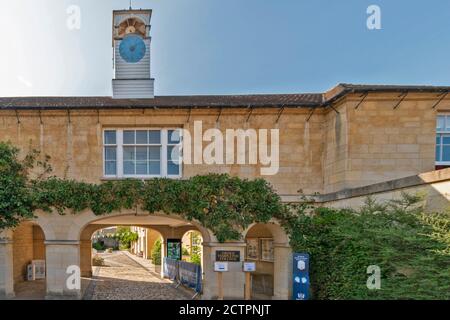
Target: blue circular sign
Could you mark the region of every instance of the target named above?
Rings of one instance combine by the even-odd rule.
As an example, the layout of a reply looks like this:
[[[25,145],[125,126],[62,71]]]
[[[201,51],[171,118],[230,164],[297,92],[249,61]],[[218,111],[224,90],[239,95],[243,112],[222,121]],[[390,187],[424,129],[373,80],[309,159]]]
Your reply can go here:
[[[121,56],[126,62],[131,63],[136,63],[140,61],[144,58],[146,51],[146,46],[144,42],[140,36],[136,35],[127,35],[122,41],[120,45],[119,50]]]

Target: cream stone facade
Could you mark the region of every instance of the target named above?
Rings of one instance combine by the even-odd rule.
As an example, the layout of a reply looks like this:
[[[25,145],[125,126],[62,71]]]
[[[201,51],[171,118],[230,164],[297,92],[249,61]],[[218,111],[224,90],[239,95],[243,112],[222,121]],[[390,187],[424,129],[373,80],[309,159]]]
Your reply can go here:
[[[123,179],[128,171],[135,172],[139,162],[145,162],[145,176],[134,175],[130,178],[151,179],[150,168],[156,169],[153,175],[181,179],[212,173],[222,173],[249,179],[265,178],[285,202],[301,201],[301,195],[308,196],[324,206],[359,206],[366,195],[376,194],[383,198],[397,197],[401,190],[428,190],[432,210],[445,209],[449,199],[450,174],[433,172],[436,167],[436,120],[439,114],[450,113],[450,87],[357,85],[341,84],[325,93],[300,94],[206,96],[153,96],[153,80],[150,76],[150,28],[151,10],[114,11],[113,32],[115,74],[113,82],[113,97],[34,97],[0,98],[0,141],[7,141],[20,148],[23,156],[32,149],[40,150],[43,157],[49,154],[54,176],[99,184],[105,181]],[[75,285],[80,277],[92,277],[92,234],[102,228],[114,226],[133,226],[156,231],[162,239],[162,257],[167,256],[167,239],[181,239],[187,231],[196,230],[202,234],[203,299],[215,299],[218,294],[217,276],[213,269],[217,250],[231,250],[240,252],[240,262],[229,262],[229,271],[224,274],[224,298],[243,299],[245,278],[241,263],[247,258],[247,238],[270,239],[272,246],[271,258],[257,263],[261,275],[270,279],[269,294],[271,299],[290,299],[292,292],[292,252],[287,235],[276,221],[263,225],[253,225],[243,232],[241,241],[220,243],[212,233],[194,221],[183,221],[178,217],[157,212],[123,211],[100,217],[88,211],[77,214],[62,215],[37,212],[34,220],[24,222],[15,230],[3,230],[0,234],[0,297],[13,298],[18,283],[25,280],[27,264],[37,259],[46,261],[46,299],[81,298],[81,289]],[[167,141],[169,131],[182,129],[194,138],[196,122],[201,122],[203,132],[215,128],[225,136],[228,129],[276,130],[279,142],[278,169],[273,175],[263,175],[261,169],[267,164],[233,163],[224,164],[176,163],[167,157],[168,151],[177,148],[176,142]],[[142,144],[146,148],[161,147],[155,160],[148,150],[144,160],[136,158],[137,150]],[[148,236],[149,242],[139,244],[137,250],[147,257],[152,239]],[[130,18],[144,29],[136,33],[135,27],[122,28]],[[136,142],[137,131],[144,131],[145,143]],[[151,131],[158,131],[160,140],[149,142]],[[133,134],[133,142],[125,141],[125,130]],[[233,150],[244,147],[235,141]],[[245,146],[246,159],[250,157],[249,147]],[[139,51],[129,38],[141,45]],[[112,133],[111,141],[107,141],[107,132]],[[131,147],[136,149],[130,153],[123,151]],[[267,142],[276,144],[276,139],[272,137]],[[202,148],[194,144],[193,152]],[[211,142],[202,141],[204,148]],[[423,172],[431,172],[423,179]]]
[[[285,201],[299,201],[301,194],[318,197],[320,204],[334,206],[359,206],[367,193],[357,197],[345,195],[346,190],[369,186],[388,181],[417,175],[435,170],[436,117],[450,107],[450,100],[443,100],[435,109],[439,88],[429,87],[427,92],[411,89],[411,93],[396,107],[402,87],[395,92],[384,92],[382,88],[374,90],[361,102],[361,93],[347,93],[331,106],[301,107],[255,107],[250,111],[248,107],[196,108],[151,108],[151,100],[148,107],[122,108],[73,108],[60,110],[32,107],[3,107],[0,113],[0,136],[2,141],[9,141],[26,153],[32,148],[41,150],[43,154],[49,155],[56,176],[99,184],[107,179],[103,173],[103,131],[118,128],[181,128],[192,131],[194,121],[202,121],[203,129],[217,128],[223,131],[230,128],[279,129],[280,167],[278,174],[271,176],[260,176],[260,165],[183,165],[182,178],[211,173],[225,173],[251,179],[261,177],[268,180]],[[219,243],[211,233],[200,226],[168,216],[154,216],[146,213],[120,212],[108,217],[96,217],[90,211],[77,215],[62,216],[38,212],[36,221],[25,222],[15,230],[4,231],[0,245],[0,291],[4,297],[14,296],[14,284],[25,279],[25,267],[32,259],[45,259],[47,264],[47,298],[80,297],[80,290],[67,290],[66,285],[68,265],[80,265],[82,276],[91,276],[91,237],[95,231],[108,226],[125,225],[148,227],[159,232],[164,240],[183,236],[185,232],[194,228],[203,234],[204,299],[214,298],[217,294],[216,276],[212,268],[216,250],[239,250],[244,261],[246,244],[244,235],[242,242]],[[263,230],[261,236],[274,238],[275,261],[260,266],[273,278],[273,298],[290,299],[291,252],[289,241],[280,228],[275,224]],[[369,194],[399,194],[399,190],[427,189],[434,200],[440,199],[439,205],[434,205],[432,210],[444,208],[448,201],[448,178],[430,184],[423,180],[423,186],[397,185],[389,193],[373,191]],[[225,278],[225,296],[232,298],[242,298],[244,277],[240,263],[235,263]],[[280,229],[267,234],[271,227]],[[345,196],[331,197],[340,192]]]

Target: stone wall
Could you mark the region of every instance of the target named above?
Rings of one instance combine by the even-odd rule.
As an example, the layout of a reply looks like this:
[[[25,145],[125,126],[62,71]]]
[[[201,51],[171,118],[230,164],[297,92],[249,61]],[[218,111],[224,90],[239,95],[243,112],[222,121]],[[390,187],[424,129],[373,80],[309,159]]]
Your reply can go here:
[[[190,131],[193,137],[194,121],[203,121],[203,130],[218,127],[223,133],[227,129],[280,129],[280,170],[275,176],[265,176],[281,194],[296,194],[300,188],[307,193],[313,193],[322,190],[322,162],[317,160],[321,155],[323,146],[322,123],[322,116],[318,111],[307,124],[309,109],[286,109],[281,116],[278,125],[276,121],[279,109],[259,109],[254,111],[248,121],[249,110],[243,109],[223,110],[219,123],[215,123],[220,110],[193,110],[188,123],[189,110],[146,110],[143,114],[143,110],[101,110],[99,118],[96,111],[70,111],[70,123],[67,111],[41,111],[42,125],[37,111],[19,111],[20,124],[14,111],[0,111],[0,141],[10,141],[21,148],[24,153],[33,148],[41,150],[43,154],[51,156],[51,163],[57,176],[77,179],[97,183],[101,181],[103,172],[102,155],[102,131],[106,128],[141,127],[162,127],[167,126],[184,128]],[[245,178],[261,177],[259,165],[184,165],[183,172],[184,177],[210,173],[227,173]],[[205,142],[204,147],[209,143]]]
[[[14,230],[13,239],[13,254],[14,276],[14,283],[20,282],[26,280],[27,269],[28,263],[29,265],[34,258],[33,251],[33,224],[29,223],[23,223]]]
[[[183,165],[183,176],[187,178],[198,174],[217,173],[226,173],[244,178],[263,177],[273,184],[276,191],[282,195],[325,193],[381,182],[433,170],[435,163],[435,123],[438,110],[431,109],[437,99],[437,94],[411,93],[394,109],[401,98],[398,93],[372,93],[355,109],[363,97],[357,94],[349,95],[334,104],[332,108],[315,110],[312,116],[309,108],[285,109],[277,122],[280,108],[255,109],[252,113],[246,108],[224,109],[217,123],[220,109],[193,109],[191,115],[187,109],[133,110],[70,111],[70,115],[65,111],[41,111],[42,124],[37,111],[18,111],[19,123],[15,111],[0,110],[0,141],[10,141],[25,151],[36,148],[49,155],[56,175],[96,183],[102,181],[102,131],[106,128],[145,127],[178,127],[188,129],[193,137],[194,121],[203,121],[203,131],[218,127],[223,133],[227,129],[280,129],[280,168],[278,174],[271,176],[261,176],[259,165]],[[445,110],[450,108],[450,100],[443,100],[437,109]]]
[[[450,169],[443,169],[445,170],[434,171],[422,174],[380,183],[368,186],[355,188],[315,197],[317,206],[323,206],[337,208],[352,208],[357,209],[364,205],[365,200],[370,196],[374,199],[380,202],[384,202],[396,199],[401,199],[402,193],[415,194],[420,195],[424,197],[423,203],[424,207],[427,212],[442,212],[450,209]]]
[[[450,105],[447,100],[442,101],[438,108],[432,109],[438,98],[436,94],[410,93],[402,102],[399,93],[370,94],[366,97],[354,94],[348,96],[335,106],[338,113],[331,111],[325,115],[324,128],[326,137],[323,160],[324,176],[324,193],[333,192],[350,188],[358,187],[410,176],[434,170],[435,162],[436,118],[438,113],[449,109]]]

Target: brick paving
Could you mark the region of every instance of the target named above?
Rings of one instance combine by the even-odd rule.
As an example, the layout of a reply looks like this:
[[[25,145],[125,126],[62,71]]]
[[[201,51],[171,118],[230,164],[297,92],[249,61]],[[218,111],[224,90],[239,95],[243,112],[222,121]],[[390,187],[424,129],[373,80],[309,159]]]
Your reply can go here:
[[[84,299],[89,300],[187,300],[191,298],[185,290],[181,289],[176,289],[170,281],[162,279],[158,275],[142,265],[135,259],[129,257],[127,253],[121,252],[114,252],[112,253],[105,253],[99,254],[105,261],[105,267],[94,267],[94,276],[84,295]]]

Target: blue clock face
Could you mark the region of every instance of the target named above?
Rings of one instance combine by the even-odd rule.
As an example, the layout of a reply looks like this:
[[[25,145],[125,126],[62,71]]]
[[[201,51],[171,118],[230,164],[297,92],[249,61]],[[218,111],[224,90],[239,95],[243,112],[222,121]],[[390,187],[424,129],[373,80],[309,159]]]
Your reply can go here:
[[[122,41],[120,45],[119,50],[121,56],[126,62],[131,63],[136,63],[140,61],[144,58],[146,51],[146,46],[144,42],[140,36],[134,35],[127,35]]]

